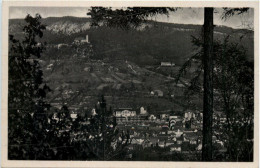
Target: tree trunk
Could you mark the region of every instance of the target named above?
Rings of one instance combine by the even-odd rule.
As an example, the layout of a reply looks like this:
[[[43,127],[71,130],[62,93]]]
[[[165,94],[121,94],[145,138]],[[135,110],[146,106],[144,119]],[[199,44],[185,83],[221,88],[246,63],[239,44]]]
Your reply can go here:
[[[202,154],[202,161],[212,161],[212,132],[213,100],[213,8],[205,8],[204,11],[204,55],[203,59],[204,69],[204,90],[203,111],[203,135]]]
[[[102,146],[103,144],[102,148],[103,148],[102,154],[102,158],[104,162],[106,156],[105,155],[105,150],[106,146],[105,148],[106,139],[105,134],[106,136],[106,130],[105,132],[106,128],[105,116],[106,118],[105,114],[106,116],[106,103],[104,99],[104,97],[103,95],[101,101],[101,105],[102,121],[102,130],[103,142]]]

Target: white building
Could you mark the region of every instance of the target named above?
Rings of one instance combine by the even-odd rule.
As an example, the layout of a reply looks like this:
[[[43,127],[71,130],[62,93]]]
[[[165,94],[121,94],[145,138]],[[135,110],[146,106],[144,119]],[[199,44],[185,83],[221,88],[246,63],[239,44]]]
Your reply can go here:
[[[87,34],[85,38],[83,37],[79,37],[75,38],[74,42],[77,43],[89,43],[89,39]]]
[[[140,110],[140,114],[142,115],[146,115],[147,114],[147,110],[144,109],[144,107],[141,107]]]
[[[76,119],[77,119],[77,114],[75,113],[74,113],[70,114],[70,115],[73,121]]]
[[[177,144],[173,145],[171,148],[170,146],[170,151],[173,152],[181,152],[181,145],[178,145]]]
[[[169,118],[169,114],[160,114],[160,118],[161,120],[165,120]]]
[[[155,95],[159,97],[163,97],[163,91],[159,90],[154,90],[154,95]]]
[[[89,38],[87,34],[86,37],[84,40],[80,41],[84,43],[89,43]]]
[[[148,119],[151,120],[156,120],[156,116],[152,114],[153,115],[150,115]]]
[[[161,66],[168,67],[175,66],[175,63],[171,62],[161,62]]]
[[[173,115],[169,116],[169,120],[173,119],[177,119],[179,117],[177,116],[171,116]]]
[[[183,136],[183,131],[182,131],[179,129],[175,132],[176,138],[181,137],[182,134]]]
[[[95,116],[97,114],[95,109],[92,109],[91,114],[93,116]]]
[[[130,109],[126,109],[124,110],[116,110],[115,112],[115,116],[118,117],[132,117],[136,116],[136,111]]]
[[[191,118],[195,118],[195,116],[196,118],[195,113],[189,112],[185,112],[185,118],[186,120],[190,120]]]

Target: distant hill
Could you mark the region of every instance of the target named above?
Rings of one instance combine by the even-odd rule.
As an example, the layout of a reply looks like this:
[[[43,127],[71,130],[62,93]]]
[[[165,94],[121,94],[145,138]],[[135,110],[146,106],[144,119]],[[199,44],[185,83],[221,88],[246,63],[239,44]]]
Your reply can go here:
[[[173,109],[178,111],[185,110],[187,101],[183,96],[183,88],[175,85],[173,77],[185,60],[195,52],[195,48],[191,41],[191,36],[199,37],[202,33],[200,25],[188,25],[156,22],[152,21],[148,21],[139,28],[126,31],[114,28],[109,28],[104,26],[98,27],[90,27],[91,18],[63,17],[51,17],[42,19],[42,23],[47,26],[42,41],[46,41],[48,45],[46,51],[44,51],[41,62],[44,73],[44,80],[51,86],[52,92],[49,98],[50,102],[55,104],[65,100],[69,106],[84,107],[93,107],[96,101],[98,96],[105,93],[108,104],[114,108],[123,107],[129,107],[138,108],[142,106],[147,107],[150,112],[157,113],[160,111]],[[239,29],[234,29],[227,27],[220,27],[216,26],[214,34],[216,40],[222,40],[225,36],[230,35],[231,41],[237,42],[247,48],[248,52],[248,59],[253,60],[253,39],[254,31]],[[9,19],[9,34],[13,34],[18,39],[22,37],[22,28],[24,23],[24,19]],[[88,34],[90,43],[79,47],[72,44],[75,38],[80,37],[84,37]],[[177,65],[172,68],[160,68],[161,61],[170,61]],[[149,93],[154,90],[162,90],[164,97],[155,97]],[[202,105],[201,98],[194,98],[193,101],[199,108]],[[66,44],[63,48],[57,49],[57,44]],[[92,53],[88,57],[85,52],[89,52],[91,48]],[[170,97],[174,94],[174,98]]]
[[[200,25],[187,25],[149,21],[141,26],[138,30],[133,30],[125,31],[120,29],[103,27],[93,28],[90,27],[90,18],[66,17],[50,17],[41,20],[43,24],[47,25],[47,29],[42,40],[47,42],[49,44],[58,44],[62,43],[71,44],[76,37],[84,37],[88,33],[90,42],[93,44],[97,59],[101,59],[109,57],[111,59],[123,59],[132,61],[140,65],[157,64],[162,60],[175,62],[178,65],[183,64],[184,60],[191,55],[194,48],[193,44],[191,42],[191,36],[199,37],[202,34]],[[215,38],[220,40],[227,35],[231,35],[231,40],[238,42],[248,49],[249,58],[252,60],[253,56],[253,32],[245,29],[234,29],[224,26],[218,27],[215,27]],[[22,26],[24,23],[24,19],[10,19],[9,24],[9,28],[10,34],[21,36]]]

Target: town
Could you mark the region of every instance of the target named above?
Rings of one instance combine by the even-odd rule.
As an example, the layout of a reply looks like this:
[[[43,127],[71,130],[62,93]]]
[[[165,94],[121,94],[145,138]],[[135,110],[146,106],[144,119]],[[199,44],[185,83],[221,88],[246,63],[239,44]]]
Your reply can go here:
[[[137,159],[133,156],[136,151],[141,151],[151,149],[156,149],[155,154],[158,153],[158,149],[163,151],[162,155],[171,155],[175,153],[188,155],[192,158],[196,160],[196,156],[200,156],[202,148],[202,126],[203,116],[202,112],[198,111],[193,112],[191,111],[187,111],[183,113],[171,111],[166,113],[156,114],[150,114],[143,106],[138,109],[128,108],[122,108],[114,109],[112,115],[109,117],[112,118],[116,121],[116,128],[123,132],[129,132],[130,136],[129,143],[128,141],[126,160]],[[219,152],[224,154],[226,152],[226,148],[224,146],[224,142],[220,140],[215,136],[213,136],[213,144]],[[214,120],[219,121],[218,126],[222,126],[226,121],[226,119],[222,113],[214,113]],[[94,107],[91,112],[87,121],[89,121],[91,117],[97,115],[96,109]],[[77,113],[71,113],[70,118],[74,121],[77,119],[78,115]],[[55,113],[53,120],[54,119],[59,121],[59,119]],[[71,140],[75,140],[75,136],[71,136]],[[89,126],[90,122],[82,123]],[[82,137],[81,141],[87,137]],[[218,133],[216,130],[215,132],[216,136]],[[61,130],[62,132],[65,130]]]

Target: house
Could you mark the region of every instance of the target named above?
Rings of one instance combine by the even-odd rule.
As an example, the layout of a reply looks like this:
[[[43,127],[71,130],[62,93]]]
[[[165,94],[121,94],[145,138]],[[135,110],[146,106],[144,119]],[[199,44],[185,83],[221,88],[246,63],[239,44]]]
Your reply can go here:
[[[163,91],[159,90],[154,90],[154,95],[159,97],[163,97]]]
[[[158,134],[161,135],[167,135],[167,132],[166,131],[162,131]]]
[[[186,86],[184,85],[185,84],[179,83],[175,86],[182,88],[184,88]]]
[[[168,67],[175,66],[175,63],[171,62],[161,62],[161,66],[164,67]]]
[[[170,151],[173,152],[181,152],[182,151],[181,146],[182,145],[176,144],[170,146]]]
[[[165,143],[166,148],[167,147],[175,144],[175,141],[173,140],[167,140]]]
[[[90,121],[84,121],[86,122],[81,122],[82,125],[90,125],[91,124]]]
[[[154,147],[155,146],[158,144],[159,140],[160,139],[156,137],[152,137],[151,136],[150,141]]]
[[[94,68],[90,67],[86,67],[85,66],[84,71],[89,72]]]
[[[56,113],[54,113],[52,117],[53,120],[59,121],[58,114]]]
[[[187,129],[191,129],[191,124],[192,126],[191,120],[187,120],[189,121],[185,121],[185,128]]]
[[[82,40],[86,40],[82,37],[78,37],[74,39],[74,42],[77,43],[81,43]]]
[[[183,131],[184,127],[183,128],[183,123],[180,121],[176,121],[175,126],[174,124],[173,130],[177,131],[178,130]]]
[[[140,137],[134,137],[131,142],[131,144],[133,144],[142,145],[142,144],[144,141],[144,139]]]
[[[136,111],[131,109],[132,108],[122,108],[124,109],[119,109],[115,110],[114,114],[115,114],[116,117],[131,117],[136,116]]]
[[[170,120],[169,123],[170,130],[173,130],[176,123],[176,121],[174,120]]]
[[[153,115],[151,115],[147,118],[151,121],[156,120],[156,116],[152,114]]]
[[[197,146],[196,150],[202,151],[200,150],[202,150],[202,144],[201,143]]]
[[[177,119],[178,117],[179,116],[170,115],[169,118],[169,120],[173,119]]]
[[[52,70],[52,69],[54,65],[53,64],[49,64],[46,68],[48,70]]]
[[[128,159],[131,159],[133,156],[133,154],[131,153],[128,154],[127,153],[125,157]]]
[[[174,135],[171,139],[176,143],[177,143],[177,139]]]
[[[195,113],[191,112],[185,112],[185,116],[184,116],[186,120],[190,120],[192,118],[196,118],[196,117]]]
[[[142,144],[143,148],[151,147],[153,144],[153,143],[149,141],[151,140],[146,140],[148,139],[144,140],[144,142]]]
[[[175,132],[176,138],[181,137],[183,135],[183,131],[179,129],[176,131],[175,129]]]
[[[185,142],[189,142],[191,144],[197,144],[198,142],[199,137],[198,137],[197,133],[193,132],[186,132],[183,134],[184,140]]]
[[[60,43],[62,44],[58,44],[57,47],[59,49],[61,49],[63,47],[67,47],[68,45],[69,44]]]
[[[163,125],[162,128],[163,131],[168,131],[169,129],[168,125]]]
[[[212,141],[214,144],[217,140],[217,137],[216,136],[212,136]]]
[[[161,120],[165,120],[169,118],[169,114],[160,114],[160,118]]]
[[[131,144],[126,147],[128,150],[134,150],[134,146],[135,145]]]
[[[216,143],[221,145],[223,147],[224,146],[224,142],[219,140],[216,140]]]
[[[182,134],[180,137],[176,137],[177,144],[179,144],[179,145],[183,143],[184,139]]]
[[[71,117],[74,122],[77,118],[77,114],[73,113],[74,114],[70,114]]]
[[[154,92],[154,91],[151,91],[150,93],[153,97],[155,93]]]
[[[168,133],[166,134],[170,135],[174,135],[174,131],[170,130],[166,132]]]
[[[164,141],[160,141],[158,144],[159,147],[164,148],[165,146],[165,142]]]
[[[148,113],[146,112],[148,111],[143,108],[145,107],[141,107],[140,110],[140,115],[147,115]]]
[[[94,107],[91,111],[91,116],[93,116],[97,115],[96,110]]]
[[[220,120],[221,123],[225,123],[227,119],[223,117],[221,117]]]
[[[42,46],[42,43],[37,43],[37,46],[40,47]]]
[[[74,43],[89,43],[88,35],[87,34],[85,38],[83,37],[78,37],[74,39]]]
[[[171,66],[171,62],[161,62],[161,66]]]

